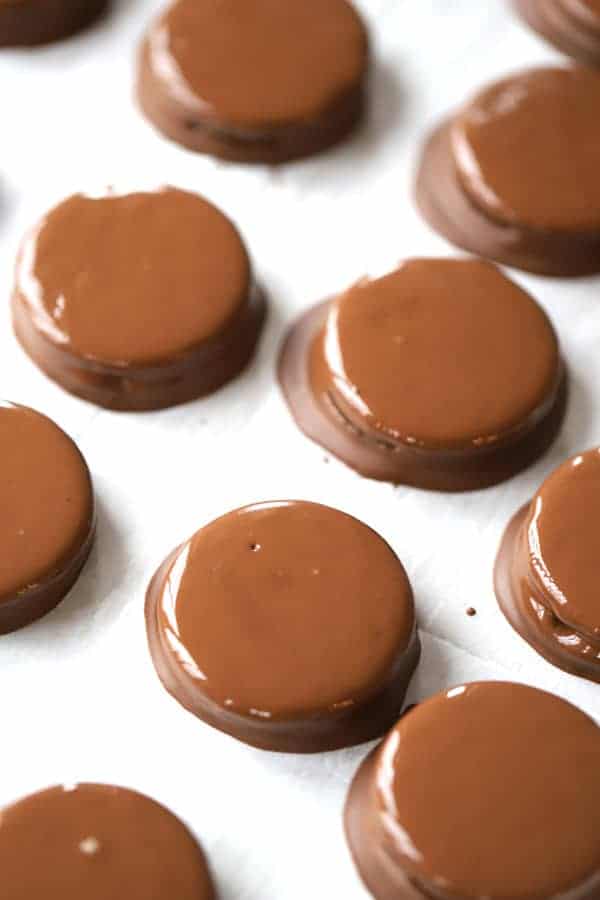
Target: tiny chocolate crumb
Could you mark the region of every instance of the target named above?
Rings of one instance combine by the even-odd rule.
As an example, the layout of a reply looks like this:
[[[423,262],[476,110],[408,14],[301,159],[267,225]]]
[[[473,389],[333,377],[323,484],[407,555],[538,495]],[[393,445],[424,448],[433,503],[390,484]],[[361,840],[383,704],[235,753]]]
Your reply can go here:
[[[466,611],[467,615],[471,617],[475,616],[477,613],[476,609],[472,607],[468,607]]]

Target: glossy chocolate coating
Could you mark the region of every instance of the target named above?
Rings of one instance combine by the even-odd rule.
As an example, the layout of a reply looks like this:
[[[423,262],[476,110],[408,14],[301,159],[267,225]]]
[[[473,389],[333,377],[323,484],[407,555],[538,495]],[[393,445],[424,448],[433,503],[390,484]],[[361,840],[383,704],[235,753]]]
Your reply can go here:
[[[52,42],[69,36],[90,24],[107,8],[107,0],[0,0],[0,46],[30,46]]]
[[[348,0],[239,0],[175,0],[150,28],[140,51],[137,88],[140,104],[147,117],[164,135],[192,150],[246,163],[278,163],[320,152],[346,137],[357,125],[363,114],[368,63],[368,41],[364,24]]]
[[[45,615],[61,601],[76,581],[91,549],[94,533],[94,499],[89,471],[83,458],[72,440],[48,418],[28,408],[0,402],[0,463],[2,472],[0,494],[0,634],[14,631]]]
[[[382,743],[361,766],[350,789],[346,809],[346,836],[360,875],[376,900],[473,900],[595,900],[600,894],[600,731],[594,721],[563,700],[533,688],[509,683],[489,682],[461,686],[432,698],[405,715]]]
[[[294,500],[256,504],[230,513],[204,527],[168,557],[149,584],[146,605],[146,621],[151,655],[160,678],[167,690],[191,712],[209,724],[258,748],[287,752],[314,752],[352,745],[381,736],[397,718],[420,652],[411,587],[402,565],[389,546],[372,530],[347,514],[316,504]]]
[[[178,404],[210,393],[241,372],[254,352],[264,317],[264,299],[253,281],[248,254],[235,227],[219,210],[197,195],[170,187],[152,192],[101,196],[74,195],[49,212],[24,239],[19,255],[12,306],[14,329],[23,347],[43,371],[70,392],[101,406],[124,410],[148,410]]]
[[[279,380],[292,413],[303,431],[366,477],[432,489],[453,491],[480,488],[504,480],[532,462],[554,440],[565,410],[566,378],[554,330],[542,309],[523,291],[490,264],[474,260],[422,259],[404,262],[397,271],[377,280],[363,280],[336,298],[309,311],[294,324],[284,344],[279,361]]]
[[[95,784],[78,784],[54,787],[29,796],[3,810],[0,815],[0,862],[3,900],[103,900],[123,898],[150,900],[217,900],[203,852],[187,828],[168,810],[144,795],[118,787]]]
[[[495,568],[495,588],[500,607],[511,624],[538,652],[555,665],[573,674],[600,682],[600,609],[598,603],[598,530],[600,526],[600,450],[596,449],[577,456],[563,464],[544,483],[531,502],[511,520],[503,538]]]
[[[559,276],[579,276],[600,272],[600,193],[597,176],[597,161],[600,150],[600,123],[596,112],[600,104],[600,74],[582,67],[533,69],[513,75],[480,91],[466,106],[434,132],[425,145],[417,177],[417,203],[430,225],[457,245],[475,253],[540,274]]]
[[[543,37],[563,52],[585,64],[596,66],[600,66],[600,3],[596,0],[513,0],[513,6],[526,22]]]

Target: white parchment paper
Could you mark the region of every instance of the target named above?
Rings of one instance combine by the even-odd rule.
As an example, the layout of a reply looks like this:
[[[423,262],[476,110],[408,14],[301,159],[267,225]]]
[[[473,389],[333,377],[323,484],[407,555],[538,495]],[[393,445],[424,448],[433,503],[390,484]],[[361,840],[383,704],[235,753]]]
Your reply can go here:
[[[341,810],[348,783],[366,748],[308,757],[285,757],[253,750],[204,726],[177,706],[161,688],[147,655],[143,622],[144,593],[148,579],[165,554],[202,524],[231,508],[262,499],[307,498],[337,506],[368,522],[390,542],[406,565],[416,593],[424,653],[408,699],[416,700],[462,680],[509,678],[551,689],[598,716],[600,687],[561,673],[535,655],[504,621],[495,604],[491,570],[500,535],[510,515],[530,497],[542,478],[567,456],[600,441],[600,280],[552,281],[513,273],[548,310],[559,332],[573,379],[569,415],[562,437],[540,463],[508,483],[480,493],[444,496],[362,480],[296,431],[275,385],[273,359],[287,323],[298,311],[367,274],[383,273],[404,256],[450,253],[452,249],[421,222],[412,205],[411,180],[420,140],[427,128],[480,84],[515,68],[561,58],[520,24],[501,0],[362,0],[359,4],[370,22],[376,59],[370,124],[355,140],[326,156],[275,170],[228,165],[186,152],[158,137],[139,115],[132,98],[133,57],[140,36],[159,0],[116,0],[112,14],[93,30],[60,45],[33,51],[0,51],[0,396],[45,411],[75,438],[90,463],[99,502],[99,537],[86,571],[66,601],[41,622],[0,640],[0,804],[52,783],[91,780],[119,783],[150,793],[186,820],[207,847],[224,900],[359,900],[366,897],[350,865],[341,830]],[[38,372],[17,346],[10,329],[8,307],[15,251],[23,231],[52,204],[78,189],[154,187],[165,182],[199,191],[221,206],[240,226],[272,302],[269,323],[257,360],[243,377],[205,401],[159,413],[136,415],[107,413],[65,394]],[[466,607],[476,607],[477,617],[467,618]]]

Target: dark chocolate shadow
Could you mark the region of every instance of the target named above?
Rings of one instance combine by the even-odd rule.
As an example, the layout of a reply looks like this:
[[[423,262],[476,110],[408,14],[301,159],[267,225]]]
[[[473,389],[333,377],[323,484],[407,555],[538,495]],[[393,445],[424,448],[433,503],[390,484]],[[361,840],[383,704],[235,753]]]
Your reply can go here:
[[[393,136],[401,123],[409,100],[404,84],[399,78],[397,70],[388,61],[375,59],[372,64],[372,71],[369,84],[367,115],[356,133],[345,145],[347,158],[350,164],[362,163],[372,165],[374,151],[380,148],[387,140]],[[343,144],[337,149],[343,149]]]
[[[595,417],[591,386],[577,374],[569,372],[569,393],[566,419],[562,430],[556,443],[549,453],[558,457],[557,465],[563,460],[565,454],[571,455],[595,445],[600,444],[600,434],[594,427]]]
[[[529,481],[533,480],[534,484],[541,484],[550,473],[570,457],[600,444],[600,434],[594,427],[594,408],[590,386],[580,376],[569,371],[567,406],[566,417],[557,439],[537,462],[516,477]],[[568,367],[568,353],[565,359]]]
[[[408,102],[408,95],[396,69],[388,61],[377,59],[374,55],[369,83],[366,115],[354,134],[322,154],[272,169],[274,182],[284,178],[292,180],[304,191],[320,186],[326,180],[329,189],[343,190],[349,179],[354,184],[364,168],[372,171],[377,155],[383,152],[400,125]]]
[[[115,415],[133,416],[141,426],[168,427],[171,432],[188,434],[193,427],[222,422],[229,436],[235,431],[238,415],[246,421],[256,413],[268,396],[273,380],[273,362],[284,328],[284,317],[274,298],[275,291],[261,279],[260,284],[266,298],[267,307],[265,323],[254,354],[246,368],[233,379],[210,395],[181,405],[162,410],[130,413],[119,412]],[[243,391],[244,402],[241,406],[235,401]]]

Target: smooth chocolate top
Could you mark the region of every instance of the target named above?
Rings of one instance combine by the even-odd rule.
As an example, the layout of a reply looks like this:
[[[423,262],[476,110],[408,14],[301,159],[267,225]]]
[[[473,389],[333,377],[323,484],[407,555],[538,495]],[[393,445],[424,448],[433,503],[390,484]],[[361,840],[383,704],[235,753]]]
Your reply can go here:
[[[387,738],[378,756],[376,792],[390,846],[404,869],[433,897],[499,900],[548,900],[560,897],[593,897],[600,889],[600,731],[595,723],[573,706],[549,694],[522,685],[490,682],[457,687],[424,703],[404,717]]]
[[[532,501],[526,527],[529,554],[534,574],[539,581],[557,617],[563,622],[592,639],[600,637],[599,567],[600,561],[600,449],[594,449],[567,461],[546,480]]]
[[[14,599],[15,595],[59,573],[78,551],[89,532],[93,521],[93,495],[88,469],[73,441],[48,418],[28,408],[0,402],[0,464],[2,472],[0,489],[0,603]]]
[[[246,303],[250,286],[250,262],[237,230],[219,210],[197,195],[172,188],[164,188],[153,192],[98,196],[74,195],[49,212],[24,240],[17,265],[16,290],[29,307],[36,326],[49,340],[80,357],[117,365],[160,363],[182,354],[219,335]]]
[[[486,88],[476,95],[457,116],[452,127],[452,145],[458,172],[464,188],[475,203],[491,217],[501,222],[541,229],[579,232],[600,230],[600,180],[598,176],[598,160],[600,156],[600,74],[582,67],[533,69],[513,75]]]
[[[164,900],[167,896],[183,900],[215,900],[212,883],[202,851],[185,826],[165,808],[143,795],[117,787],[91,784],[80,784],[51,788],[28,797],[3,810],[0,816],[0,864],[3,900],[107,900],[111,898],[139,898],[145,900]]]
[[[172,94],[188,107],[196,107],[203,116],[230,124],[253,127],[269,124],[278,125],[318,116],[348,91],[354,88],[365,72],[368,52],[365,28],[353,7],[344,0],[234,0],[178,0],[158,19],[149,36],[150,56],[156,75],[168,83]]]
[[[297,718],[344,708],[368,699],[394,670],[413,633],[415,621],[411,589],[405,571],[390,547],[373,531],[354,518],[331,508],[307,502],[281,501],[254,505],[229,513],[200,530],[178,550],[171,563],[158,607],[159,626],[169,647],[185,673],[216,703],[240,714],[271,719]]]
[[[318,392],[330,387],[345,415],[360,428],[393,441],[436,448],[478,447],[496,442],[522,425],[543,406],[556,383],[559,363],[557,340],[548,318],[531,297],[509,280],[493,265],[475,260],[417,259],[404,262],[399,269],[380,279],[361,281],[332,302],[323,336],[314,343],[311,364],[313,384]]]

